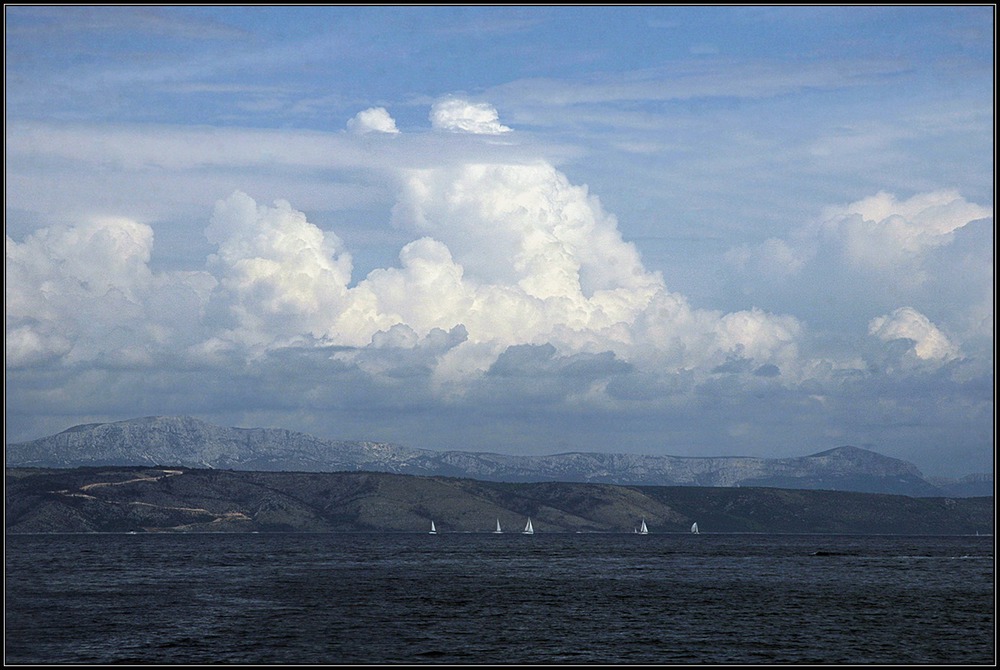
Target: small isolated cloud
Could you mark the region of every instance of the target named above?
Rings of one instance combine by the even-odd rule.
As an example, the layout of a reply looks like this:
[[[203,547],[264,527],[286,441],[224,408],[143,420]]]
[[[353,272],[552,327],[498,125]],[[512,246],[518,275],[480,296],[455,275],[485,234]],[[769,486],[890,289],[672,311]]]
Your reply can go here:
[[[347,125],[348,129],[357,134],[365,134],[375,132],[389,134],[396,134],[400,132],[397,127],[395,121],[383,107],[373,107],[360,112],[354,117],[348,121]]]
[[[487,103],[473,103],[459,98],[450,98],[439,102],[433,105],[430,115],[430,119],[434,128],[441,130],[479,134],[500,134],[513,130],[499,123],[499,116],[497,110]]]
[[[872,319],[869,324],[869,333],[886,342],[892,342],[898,340],[908,340],[912,342],[911,350],[920,360],[943,362],[957,358],[961,355],[959,349],[925,316],[911,307],[902,307],[889,314]]]

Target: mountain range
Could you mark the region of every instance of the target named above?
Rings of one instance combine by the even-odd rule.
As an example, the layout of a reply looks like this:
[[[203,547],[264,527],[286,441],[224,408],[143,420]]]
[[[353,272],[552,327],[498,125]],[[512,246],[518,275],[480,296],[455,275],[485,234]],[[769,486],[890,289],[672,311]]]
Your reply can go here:
[[[6,445],[6,467],[73,468],[92,466],[165,466],[265,472],[333,472],[356,471],[467,478],[485,481],[520,483],[551,481],[649,486],[752,487],[849,491],[927,497],[993,496],[992,475],[976,475],[957,481],[927,480],[914,464],[848,445],[801,457],[774,459],[751,457],[685,457],[614,453],[569,452],[544,456],[522,456],[466,451],[439,451],[411,448],[384,442],[330,440],[284,429],[220,427],[191,417],[157,416],[113,422],[78,425],[48,437]]]

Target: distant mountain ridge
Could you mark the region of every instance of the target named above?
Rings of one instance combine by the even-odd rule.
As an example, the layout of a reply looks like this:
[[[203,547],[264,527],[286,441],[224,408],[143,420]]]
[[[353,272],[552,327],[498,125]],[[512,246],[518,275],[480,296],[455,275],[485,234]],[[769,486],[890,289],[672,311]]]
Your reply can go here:
[[[803,457],[775,459],[748,457],[686,457],[612,453],[571,452],[545,456],[519,456],[490,453],[417,449],[381,442],[329,440],[285,429],[220,427],[191,417],[160,416],[75,426],[50,437],[6,445],[6,467],[68,468],[116,465],[174,466],[255,471],[318,472],[363,471],[433,476],[467,477],[487,481],[522,482],[554,481],[655,486],[762,487],[833,490],[896,494],[924,497],[952,495],[947,488],[927,481],[914,464],[848,445]],[[962,495],[992,495],[992,478],[963,483]]]

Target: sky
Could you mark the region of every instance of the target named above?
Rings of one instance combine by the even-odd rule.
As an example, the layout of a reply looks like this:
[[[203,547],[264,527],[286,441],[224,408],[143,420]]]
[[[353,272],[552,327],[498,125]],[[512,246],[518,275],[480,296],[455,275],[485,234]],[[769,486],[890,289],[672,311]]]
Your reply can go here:
[[[955,477],[994,470],[994,358],[995,6],[31,6],[5,5],[5,429],[7,443],[47,436],[75,425],[155,415],[187,415],[225,426],[285,428],[335,440],[389,441],[412,447],[537,455],[582,451],[688,456],[798,457],[849,444],[913,462],[926,476]]]

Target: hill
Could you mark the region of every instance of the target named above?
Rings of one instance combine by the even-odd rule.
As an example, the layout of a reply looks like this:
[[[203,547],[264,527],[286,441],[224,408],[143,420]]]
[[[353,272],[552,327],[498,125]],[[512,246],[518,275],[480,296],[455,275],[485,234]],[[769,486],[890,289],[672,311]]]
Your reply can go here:
[[[746,457],[685,457],[632,454],[571,452],[544,456],[521,456],[465,451],[435,451],[409,448],[382,442],[328,440],[283,429],[223,428],[189,417],[148,417],[110,423],[81,425],[41,439],[6,445],[6,466],[15,467],[70,468],[92,466],[169,464],[191,468],[316,472],[365,471],[434,476],[466,477],[484,481],[529,482],[554,481],[658,486],[759,487],[839,490],[919,496],[943,496],[946,491],[926,480],[913,464],[849,445],[801,457],[777,459]],[[983,486],[958,490],[968,495],[982,492]]]
[[[313,473],[229,471],[190,468],[102,467],[67,469],[6,469],[6,532],[11,533],[91,532],[332,532],[377,531],[424,532],[434,519],[440,532],[491,532],[498,518],[505,529],[518,531],[530,516],[537,532],[629,532],[645,518],[651,533],[686,532],[696,520],[703,532],[914,534],[954,534],[993,533],[993,498],[916,498],[897,495],[762,488],[661,487],[562,482],[510,483],[365,472]]]

